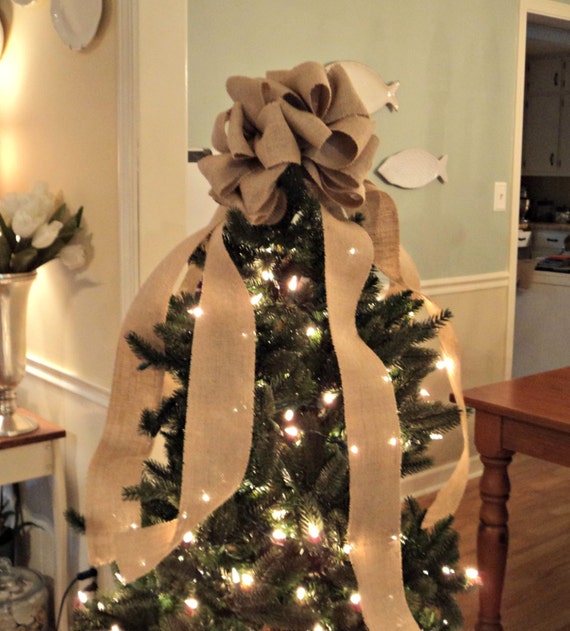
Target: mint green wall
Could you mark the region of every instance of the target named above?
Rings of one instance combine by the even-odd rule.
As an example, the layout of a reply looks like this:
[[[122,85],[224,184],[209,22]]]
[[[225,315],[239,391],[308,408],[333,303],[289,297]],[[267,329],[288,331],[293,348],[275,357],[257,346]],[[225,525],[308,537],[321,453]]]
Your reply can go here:
[[[349,59],[364,62],[378,71],[386,81],[400,80],[398,113],[385,109],[376,115],[377,131],[381,141],[376,163],[405,148],[421,147],[438,156],[449,154],[448,184],[436,182],[416,191],[403,191],[372,178],[395,198],[399,208],[403,243],[416,261],[422,278],[429,279],[504,271],[508,267],[509,213],[492,212],[494,181],[507,181],[511,193],[511,168],[514,125],[518,0],[510,0],[322,0],[189,0],[189,146],[210,146],[210,135],[215,116],[232,103],[224,90],[226,77],[235,74],[261,76],[269,69],[288,68],[305,60],[327,61]]]

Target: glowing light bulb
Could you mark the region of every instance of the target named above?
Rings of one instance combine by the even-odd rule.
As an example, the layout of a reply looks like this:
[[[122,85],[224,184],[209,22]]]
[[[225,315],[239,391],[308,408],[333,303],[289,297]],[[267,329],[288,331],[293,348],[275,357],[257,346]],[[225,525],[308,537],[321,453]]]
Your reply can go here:
[[[285,532],[281,529],[280,528],[276,528],[272,533],[272,538],[275,542],[280,543],[284,542],[286,540],[287,536]]]
[[[306,334],[308,337],[312,337],[313,336],[317,333],[317,329],[313,326],[309,326],[306,330]]]
[[[474,585],[482,585],[481,576],[476,568],[466,568],[465,575],[469,584]]]
[[[256,305],[258,305],[261,301],[263,297],[263,294],[259,293],[254,295],[250,298],[250,303],[255,306]]]
[[[196,307],[189,309],[188,312],[190,314],[197,318],[202,316],[204,313],[203,309],[199,306],[196,306]]]
[[[195,539],[195,538],[192,532],[191,531],[187,531],[184,535],[183,538],[183,542],[187,544],[194,543]]]
[[[88,596],[85,591],[79,590],[77,593],[77,597],[79,601],[81,604],[85,604],[88,600]]]
[[[184,601],[186,606],[191,610],[193,611],[197,609],[199,605],[199,603],[197,599],[192,597],[190,598],[189,598]]]
[[[352,247],[353,248],[350,248],[348,252],[352,255],[356,254],[357,251],[356,248]]]
[[[117,572],[115,573],[115,577],[121,584],[125,585],[126,583],[125,579],[122,576],[119,572]]]
[[[325,405],[330,405],[335,401],[339,394],[332,391],[326,391],[328,392],[323,393],[322,397]]]
[[[390,446],[397,446],[399,441],[398,440],[396,437],[392,437],[388,442]]]
[[[309,523],[307,530],[309,538],[313,541],[318,541],[320,538],[321,533],[320,529],[317,525],[313,523]]]
[[[105,611],[105,606],[102,602],[98,602],[97,607],[98,610],[102,612]]]
[[[298,277],[294,274],[289,281],[288,283],[288,287],[290,291],[296,291],[298,287]]]
[[[273,280],[274,276],[272,271],[270,270],[263,270],[261,273],[261,275],[262,279],[266,281]]]
[[[361,597],[359,593],[355,592],[350,596],[350,602],[354,605],[359,605],[361,601]]]
[[[420,391],[420,396],[424,397],[428,397],[430,396],[429,391],[424,388],[423,387]]]
[[[454,361],[449,357],[443,357],[443,358],[437,361],[436,364],[436,368],[440,370],[445,369],[449,371],[453,371],[454,367]]]
[[[439,433],[433,432],[434,433],[430,433],[430,438],[433,440],[441,440],[443,439],[443,435]]]
[[[281,520],[285,517],[286,513],[287,512],[283,509],[273,509],[272,511],[272,515],[273,519],[277,520]]]
[[[321,624],[317,623],[316,623],[313,628],[313,631],[325,631],[325,629]]]
[[[210,502],[211,498],[209,494],[207,492],[203,492],[201,497],[202,501],[206,503]]]
[[[231,573],[232,582],[235,584],[239,584],[241,581],[241,577],[237,569],[236,568],[232,568]]]
[[[137,529],[137,524],[133,522],[133,523],[130,524],[130,528],[133,530]]]
[[[455,570],[454,569],[447,566],[443,566],[442,569],[443,574],[448,575],[448,576],[451,575],[455,574]]]
[[[299,586],[296,590],[296,598],[301,601],[305,599],[307,595],[307,591],[303,586]]]
[[[122,631],[121,627],[117,624],[113,624],[111,627],[110,631]]]
[[[254,582],[254,578],[252,574],[248,572],[246,572],[241,574],[241,584],[244,588],[248,588],[252,586]]]
[[[353,444],[350,448],[350,452],[356,455],[357,454],[359,453],[359,449],[358,446],[354,445]]]
[[[287,409],[284,414],[284,417],[285,421],[289,422],[293,420],[294,416],[294,410],[292,409]]]
[[[289,437],[294,438],[298,437],[300,432],[298,428],[294,426],[290,426],[285,428],[285,432]]]
[[[344,553],[348,555],[352,551],[353,547],[351,544],[347,543],[345,545],[344,543],[343,549],[342,547]]]

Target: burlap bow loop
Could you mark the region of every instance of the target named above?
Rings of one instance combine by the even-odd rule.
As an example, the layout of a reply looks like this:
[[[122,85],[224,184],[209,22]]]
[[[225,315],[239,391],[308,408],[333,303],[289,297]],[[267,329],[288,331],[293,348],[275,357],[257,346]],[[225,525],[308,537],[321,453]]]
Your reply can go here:
[[[324,118],[330,107],[332,96],[332,91],[328,74],[324,66],[314,62],[306,62],[296,66],[290,70],[280,71],[270,71],[266,73],[268,79],[287,88],[291,94],[290,100],[301,99],[304,106],[318,118]]]
[[[268,73],[266,80],[234,77],[227,81],[228,92],[235,102],[231,109],[218,117],[213,134],[214,147],[221,154],[209,156],[200,161],[199,167],[211,184],[211,194],[220,204],[241,209],[251,223],[275,223],[281,219],[285,211],[284,199],[276,191],[278,178],[289,164],[303,164],[312,179],[325,195],[342,205],[355,209],[363,204],[365,197],[363,181],[371,167],[378,140],[373,134],[375,124],[366,111],[343,68],[336,64],[328,70],[315,62],[307,62],[289,71]]]

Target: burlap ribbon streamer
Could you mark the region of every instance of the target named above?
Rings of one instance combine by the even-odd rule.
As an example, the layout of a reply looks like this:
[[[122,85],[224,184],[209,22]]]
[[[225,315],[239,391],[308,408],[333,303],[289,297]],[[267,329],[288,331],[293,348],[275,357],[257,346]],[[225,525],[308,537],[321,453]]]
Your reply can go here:
[[[204,158],[199,165],[212,184],[212,196],[224,207],[239,207],[252,223],[274,223],[283,216],[286,200],[275,182],[291,162],[304,166],[321,201],[325,244],[325,273],[330,326],[341,373],[348,441],[358,447],[358,454],[350,453],[350,524],[351,558],[359,585],[364,618],[370,631],[418,628],[407,607],[402,581],[399,530],[400,509],[399,488],[400,455],[399,424],[393,390],[386,378],[386,368],[357,335],[354,318],[358,297],[373,260],[390,279],[392,290],[406,289],[416,276],[414,265],[401,265],[397,213],[391,199],[365,180],[377,145],[371,121],[342,67],[308,63],[286,72],[269,73],[265,79],[232,78],[227,87],[236,104],[218,118],[213,135],[214,145],[221,154]],[[157,268],[139,292],[125,320],[117,351],[112,393],[106,427],[89,470],[85,511],[90,560],[96,566],[115,560],[127,582],[148,572],[209,514],[233,494],[243,480],[251,444],[255,344],[253,312],[246,289],[222,242],[225,208],[221,209],[209,226],[182,242]],[[153,325],[164,318],[169,297],[189,255],[209,236],[200,305],[205,314],[195,322],[184,451],[184,471],[178,519],[141,529],[138,505],[122,501],[122,487],[139,482],[143,460],[150,455],[152,444],[137,430],[141,408],[157,406],[161,399],[164,375],[159,371],[137,371],[137,363],[123,338],[130,329],[153,339]],[[452,491],[444,491],[434,514],[451,512],[462,483],[458,475]],[[367,231],[344,219],[342,208],[362,208],[367,214]],[[454,336],[447,325],[441,340],[449,357],[456,352]],[[422,296],[432,314],[438,308]]]

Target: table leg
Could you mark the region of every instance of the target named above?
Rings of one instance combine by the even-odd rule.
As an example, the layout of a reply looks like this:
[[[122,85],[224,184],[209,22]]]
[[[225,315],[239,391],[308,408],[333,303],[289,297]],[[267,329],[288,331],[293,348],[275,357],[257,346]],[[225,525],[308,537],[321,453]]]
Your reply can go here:
[[[62,452],[63,448],[62,441],[54,440],[52,446],[54,463],[52,495],[53,499],[53,511],[55,546],[55,572],[54,589],[55,609],[56,615],[68,581],[67,554],[67,523],[64,516],[64,512],[66,508],[66,496],[63,457]],[[68,629],[68,613],[69,607],[67,602],[62,611],[60,629]]]
[[[511,486],[508,475],[508,466],[512,459],[512,451],[501,450],[496,454],[489,456],[481,455],[481,460],[484,466],[483,474],[480,483],[481,509],[477,545],[478,568],[482,581],[479,597],[479,616],[475,631],[504,631],[501,622],[500,609],[506,566],[508,547],[508,516],[507,503]]]

